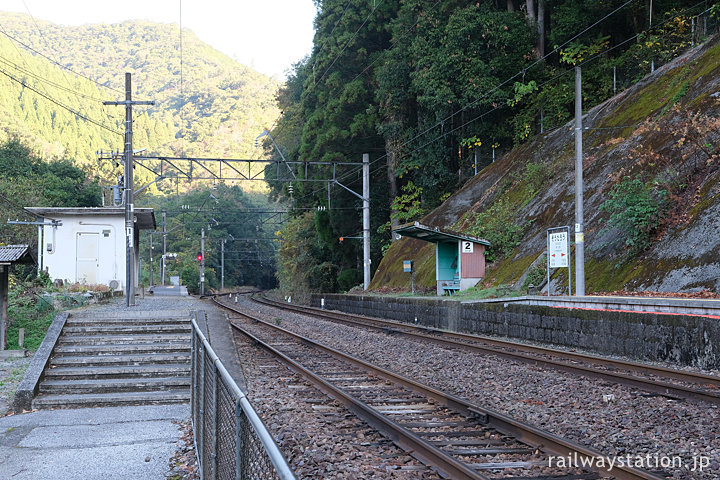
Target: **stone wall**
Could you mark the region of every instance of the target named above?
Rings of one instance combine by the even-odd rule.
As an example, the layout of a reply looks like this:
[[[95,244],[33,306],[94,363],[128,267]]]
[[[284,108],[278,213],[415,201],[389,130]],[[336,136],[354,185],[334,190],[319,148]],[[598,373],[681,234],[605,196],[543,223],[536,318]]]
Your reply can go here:
[[[716,318],[688,315],[572,309],[510,303],[465,303],[451,300],[349,295],[313,295],[312,306],[320,307],[320,298],[325,298],[325,308],[345,312],[385,318],[454,331],[516,338],[577,348],[604,354],[619,355],[642,360],[663,361],[706,368],[720,368],[720,321]]]

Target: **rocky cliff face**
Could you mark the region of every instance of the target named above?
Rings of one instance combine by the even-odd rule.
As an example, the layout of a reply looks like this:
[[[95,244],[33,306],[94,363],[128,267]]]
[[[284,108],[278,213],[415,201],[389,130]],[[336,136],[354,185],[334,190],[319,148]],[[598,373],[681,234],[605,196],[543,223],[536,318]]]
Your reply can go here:
[[[583,118],[586,291],[649,290],[668,292],[688,292],[720,289],[720,76],[720,39],[716,38],[655,71],[633,87],[589,111]],[[521,241],[489,268],[486,283],[517,285],[545,249],[547,228],[574,224],[574,141],[572,123],[518,147],[481,172],[421,222],[432,226],[449,227],[470,233],[477,228],[478,212],[504,210],[514,224],[522,226]],[[402,259],[416,259],[418,284],[428,287],[434,285],[434,246],[415,240],[404,239],[394,243],[379,266],[370,288],[409,286],[409,275],[402,273]],[[552,276],[555,291],[567,286],[567,270]]]

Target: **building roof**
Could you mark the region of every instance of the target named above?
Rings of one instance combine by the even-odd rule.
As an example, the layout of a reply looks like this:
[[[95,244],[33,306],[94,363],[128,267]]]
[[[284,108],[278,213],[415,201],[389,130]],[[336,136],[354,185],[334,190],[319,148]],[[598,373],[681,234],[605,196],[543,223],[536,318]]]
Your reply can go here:
[[[0,246],[0,264],[4,265],[8,265],[16,263],[34,263],[35,260],[30,251],[28,245],[10,245],[6,246]]]
[[[66,216],[120,216],[124,217],[125,213],[124,207],[28,207],[25,209],[39,216],[52,218]],[[153,208],[135,208],[134,213],[136,220],[137,229],[148,229],[155,230],[156,224]]]
[[[404,236],[435,243],[461,241],[469,241],[487,246],[491,245],[489,241],[462,233],[454,232],[446,230],[440,230],[439,227],[429,227],[416,222],[398,226],[393,232]]]

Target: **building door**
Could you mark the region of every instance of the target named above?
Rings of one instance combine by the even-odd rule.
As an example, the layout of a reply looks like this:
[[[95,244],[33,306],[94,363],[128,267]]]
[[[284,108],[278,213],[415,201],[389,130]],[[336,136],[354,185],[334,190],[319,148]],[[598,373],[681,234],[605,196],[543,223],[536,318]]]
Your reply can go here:
[[[76,240],[76,281],[85,284],[97,284],[97,272],[99,264],[99,235],[95,233],[78,232]]]

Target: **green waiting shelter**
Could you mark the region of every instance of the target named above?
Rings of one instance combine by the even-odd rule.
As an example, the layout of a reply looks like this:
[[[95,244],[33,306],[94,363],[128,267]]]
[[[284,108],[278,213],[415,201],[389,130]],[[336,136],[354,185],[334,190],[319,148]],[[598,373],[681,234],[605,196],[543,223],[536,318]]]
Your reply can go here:
[[[393,232],[403,236],[431,242],[436,244],[436,278],[438,295],[451,295],[456,291],[462,291],[474,286],[485,277],[485,250],[491,243],[483,239],[434,227],[426,226],[415,222],[397,227]]]

